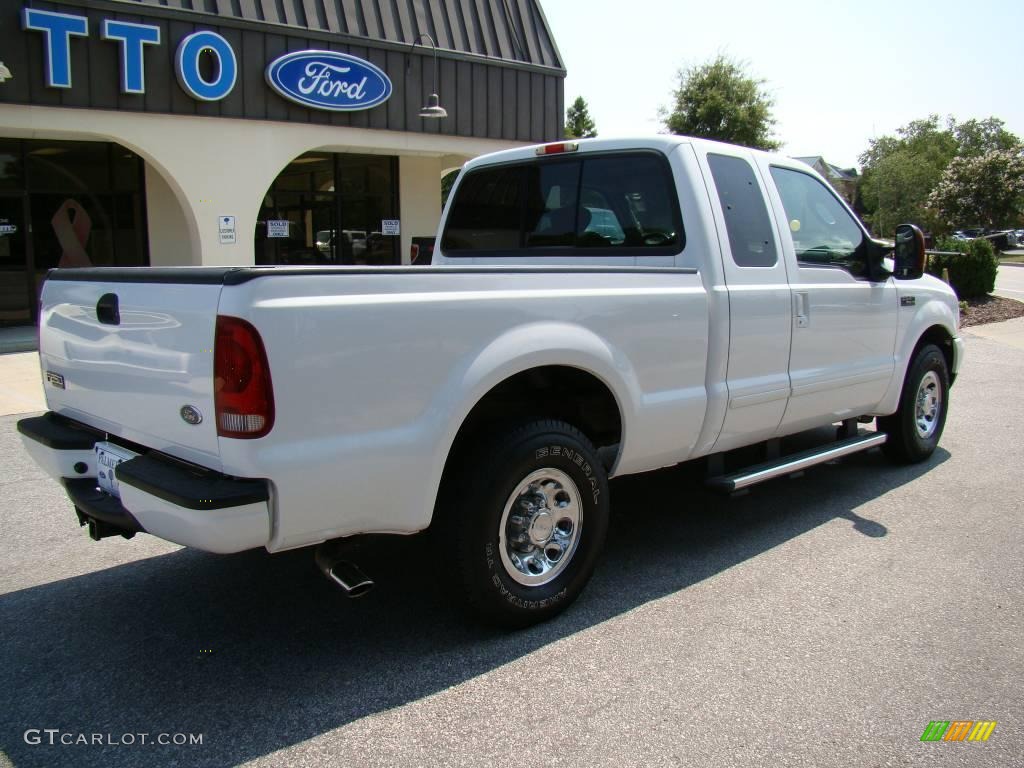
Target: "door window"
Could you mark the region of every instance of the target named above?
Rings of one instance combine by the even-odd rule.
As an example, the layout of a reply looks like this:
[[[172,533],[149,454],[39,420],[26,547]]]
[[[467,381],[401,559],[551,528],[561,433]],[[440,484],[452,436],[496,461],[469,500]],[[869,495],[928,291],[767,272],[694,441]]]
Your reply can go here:
[[[717,154],[708,154],[708,161],[719,197],[729,239],[733,260],[739,267],[773,267],[777,261],[776,247],[766,204],[750,163],[741,158]]]
[[[781,197],[798,263],[802,266],[831,266],[845,269],[855,276],[867,276],[864,233],[853,218],[824,184],[813,176],[799,171],[773,166],[770,172]]]

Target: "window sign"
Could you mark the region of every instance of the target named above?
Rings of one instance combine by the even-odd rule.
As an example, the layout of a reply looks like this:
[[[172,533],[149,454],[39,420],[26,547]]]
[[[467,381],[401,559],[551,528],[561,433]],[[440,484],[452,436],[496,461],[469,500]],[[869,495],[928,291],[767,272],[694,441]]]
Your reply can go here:
[[[235,216],[222,215],[218,219],[219,238],[221,244],[234,244],[236,241],[236,231]]]
[[[381,233],[386,236],[396,236],[400,235],[400,220],[394,219],[384,219],[381,223]]]
[[[269,219],[267,222],[267,238],[287,238],[289,235],[289,219]]]

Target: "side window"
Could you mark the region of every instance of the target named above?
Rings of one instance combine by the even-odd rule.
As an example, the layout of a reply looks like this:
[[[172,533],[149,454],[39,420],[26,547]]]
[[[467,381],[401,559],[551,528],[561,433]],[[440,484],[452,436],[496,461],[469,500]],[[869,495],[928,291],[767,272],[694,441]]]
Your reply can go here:
[[[489,251],[518,249],[520,245],[523,182],[526,165],[487,168],[468,173],[459,185],[442,240],[442,248],[447,251]]]
[[[810,175],[799,171],[772,166],[771,173],[784,207],[798,263],[805,266],[834,266],[844,268],[855,276],[864,276],[868,270],[863,249],[864,237],[862,230],[832,193],[822,182]]]
[[[777,256],[771,223],[766,204],[750,163],[741,158],[717,154],[708,154],[707,158],[718,194],[726,225],[733,260],[739,267],[773,267],[777,262]]]
[[[578,207],[577,193],[579,189],[580,161],[572,161],[530,166],[527,170],[526,214],[525,226],[527,247],[562,246],[571,246],[575,244]]]

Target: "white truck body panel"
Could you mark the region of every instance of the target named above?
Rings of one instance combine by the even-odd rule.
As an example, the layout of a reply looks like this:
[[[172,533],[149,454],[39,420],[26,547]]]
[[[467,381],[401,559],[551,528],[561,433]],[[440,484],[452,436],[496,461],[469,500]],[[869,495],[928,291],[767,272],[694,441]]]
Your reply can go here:
[[[413,533],[430,525],[438,490],[457,435],[478,402],[516,374],[550,366],[573,368],[594,377],[614,396],[622,429],[611,475],[647,471],[856,416],[894,413],[909,361],[923,334],[938,329],[952,341],[952,373],[959,367],[958,310],[953,291],[935,278],[867,280],[835,267],[800,263],[771,168],[797,169],[821,179],[796,161],[736,147],[668,136],[580,142],[578,153],[654,150],[667,159],[685,228],[685,244],[676,254],[461,256],[446,255],[440,237],[431,268],[299,268],[121,271],[119,279],[60,277],[44,287],[40,352],[43,371],[64,376],[64,390],[44,382],[50,410],[90,427],[233,479],[265,480],[267,495],[217,511],[187,507],[138,487],[127,488],[121,500],[151,534],[219,553],[260,546],[276,551],[361,533]],[[213,351],[217,316],[241,317],[259,331],[271,373],[276,417],[270,434],[257,439],[218,438],[214,404]],[[749,162],[768,213],[777,261],[766,267],[741,267],[727,235],[727,218],[709,164],[709,153]],[[25,441],[36,458],[55,478],[70,478],[90,450],[47,448]],[[535,160],[535,150],[527,147],[476,159],[463,169],[442,221],[442,233],[462,179],[476,168]],[[99,323],[96,305],[105,293],[120,297],[121,324]],[[203,422],[190,425],[178,414],[186,404],[203,412]]]
[[[411,532],[427,526],[449,449],[466,415],[487,392],[516,373],[545,365],[568,365],[594,374],[616,393],[623,418],[623,441],[615,472],[628,473],[677,463],[690,456],[706,412],[705,369],[708,338],[707,306],[699,274],[655,272],[601,272],[500,269],[473,271],[411,268],[401,273],[351,274],[329,281],[318,275],[252,280],[225,292],[220,312],[245,318],[261,329],[274,379],[278,421],[269,441],[221,440],[221,456],[225,473],[251,477],[272,466],[278,507],[295,511],[278,518],[269,549],[285,548],[359,532]],[[332,341],[327,347],[308,343],[311,338]]]
[[[48,409],[126,439],[185,460],[220,470],[218,439],[214,420],[212,347],[221,285],[78,282],[45,282],[42,295],[40,357]],[[119,296],[120,324],[114,325],[99,322],[95,308],[99,299],[108,293]],[[185,404],[191,404],[205,415],[203,422],[194,426],[175,416]],[[48,371],[65,377],[66,389],[55,387],[44,378]]]

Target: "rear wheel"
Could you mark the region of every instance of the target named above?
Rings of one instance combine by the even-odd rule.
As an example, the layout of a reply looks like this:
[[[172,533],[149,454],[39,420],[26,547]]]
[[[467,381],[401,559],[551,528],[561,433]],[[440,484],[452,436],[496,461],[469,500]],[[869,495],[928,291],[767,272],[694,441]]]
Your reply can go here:
[[[879,428],[889,436],[882,448],[890,458],[901,463],[913,463],[922,461],[931,456],[937,446],[944,427],[948,406],[949,379],[946,360],[938,346],[928,344],[918,350],[908,369],[902,391],[898,410],[893,414],[878,420]]]
[[[582,433],[565,422],[547,420],[534,422],[482,443],[476,451],[466,455],[459,482],[449,485],[447,493],[457,505],[449,520],[449,530],[454,535],[464,590],[470,606],[488,622],[510,627],[524,627],[555,616],[573,602],[589,580],[606,535],[608,520],[608,493],[606,473],[594,447]]]

